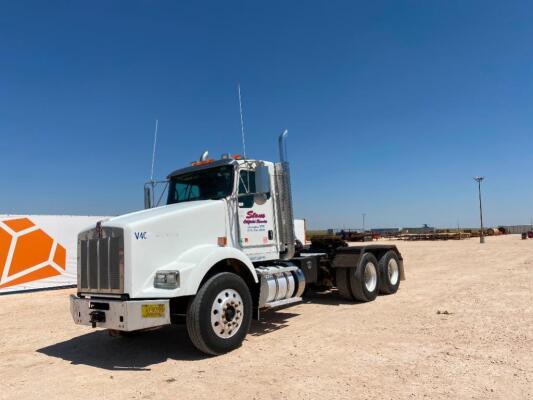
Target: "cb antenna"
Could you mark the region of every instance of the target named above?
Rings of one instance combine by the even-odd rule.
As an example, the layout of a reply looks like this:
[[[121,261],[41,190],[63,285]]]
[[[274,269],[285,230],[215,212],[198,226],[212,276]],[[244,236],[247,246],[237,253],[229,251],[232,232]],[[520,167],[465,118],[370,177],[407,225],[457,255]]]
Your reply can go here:
[[[151,171],[150,180],[152,183],[153,185],[154,166],[155,162],[156,146],[157,142],[158,122],[158,121],[156,118],[155,125],[154,139],[153,146],[152,160],[151,167]]]
[[[239,104],[240,112],[241,132],[242,141],[243,153],[243,158],[246,159],[245,139],[244,122],[242,106],[242,100],[241,93],[240,82],[238,82],[238,90]]]
[[[154,204],[155,200],[155,192],[154,169],[156,150],[157,141],[158,125],[158,119],[156,119],[155,123],[154,140],[153,145],[152,160],[151,167],[150,182],[152,190],[151,189],[152,197],[152,205]]]

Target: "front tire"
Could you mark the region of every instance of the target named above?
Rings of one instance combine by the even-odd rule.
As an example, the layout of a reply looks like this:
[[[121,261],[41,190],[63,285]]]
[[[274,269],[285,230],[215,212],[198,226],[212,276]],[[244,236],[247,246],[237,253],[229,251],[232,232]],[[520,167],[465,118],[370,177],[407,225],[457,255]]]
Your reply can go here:
[[[249,288],[241,277],[232,273],[225,272],[213,275],[200,289],[189,305],[186,319],[187,331],[192,342],[197,349],[207,354],[216,355],[222,354],[240,347],[249,329],[252,316],[252,300]]]

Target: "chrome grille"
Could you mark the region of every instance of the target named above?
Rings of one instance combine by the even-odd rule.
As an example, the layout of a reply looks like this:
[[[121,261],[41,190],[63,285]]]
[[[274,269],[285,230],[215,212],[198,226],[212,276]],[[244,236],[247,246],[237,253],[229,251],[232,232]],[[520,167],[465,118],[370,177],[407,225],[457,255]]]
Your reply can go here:
[[[94,293],[123,293],[124,257],[124,243],[123,230],[120,228],[100,227],[100,234],[95,228],[81,233],[78,238],[78,290],[81,292]]]

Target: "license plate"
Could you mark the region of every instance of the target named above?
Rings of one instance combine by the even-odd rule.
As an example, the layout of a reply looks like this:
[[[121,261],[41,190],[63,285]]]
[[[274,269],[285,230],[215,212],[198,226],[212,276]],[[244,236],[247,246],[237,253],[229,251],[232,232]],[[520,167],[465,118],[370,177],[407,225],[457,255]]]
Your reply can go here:
[[[141,312],[142,318],[157,318],[164,317],[165,313],[165,305],[163,304],[144,304],[142,305],[141,306]]]

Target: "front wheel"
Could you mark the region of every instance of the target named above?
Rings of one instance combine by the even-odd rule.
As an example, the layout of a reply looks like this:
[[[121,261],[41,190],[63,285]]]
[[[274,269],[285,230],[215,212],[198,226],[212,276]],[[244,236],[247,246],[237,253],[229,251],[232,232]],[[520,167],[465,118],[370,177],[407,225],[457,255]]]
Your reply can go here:
[[[188,334],[194,346],[204,353],[215,355],[223,354],[239,347],[247,334],[250,326],[252,314],[252,300],[249,288],[241,277],[232,273],[225,272],[213,275],[200,289],[189,305],[186,320]]]

